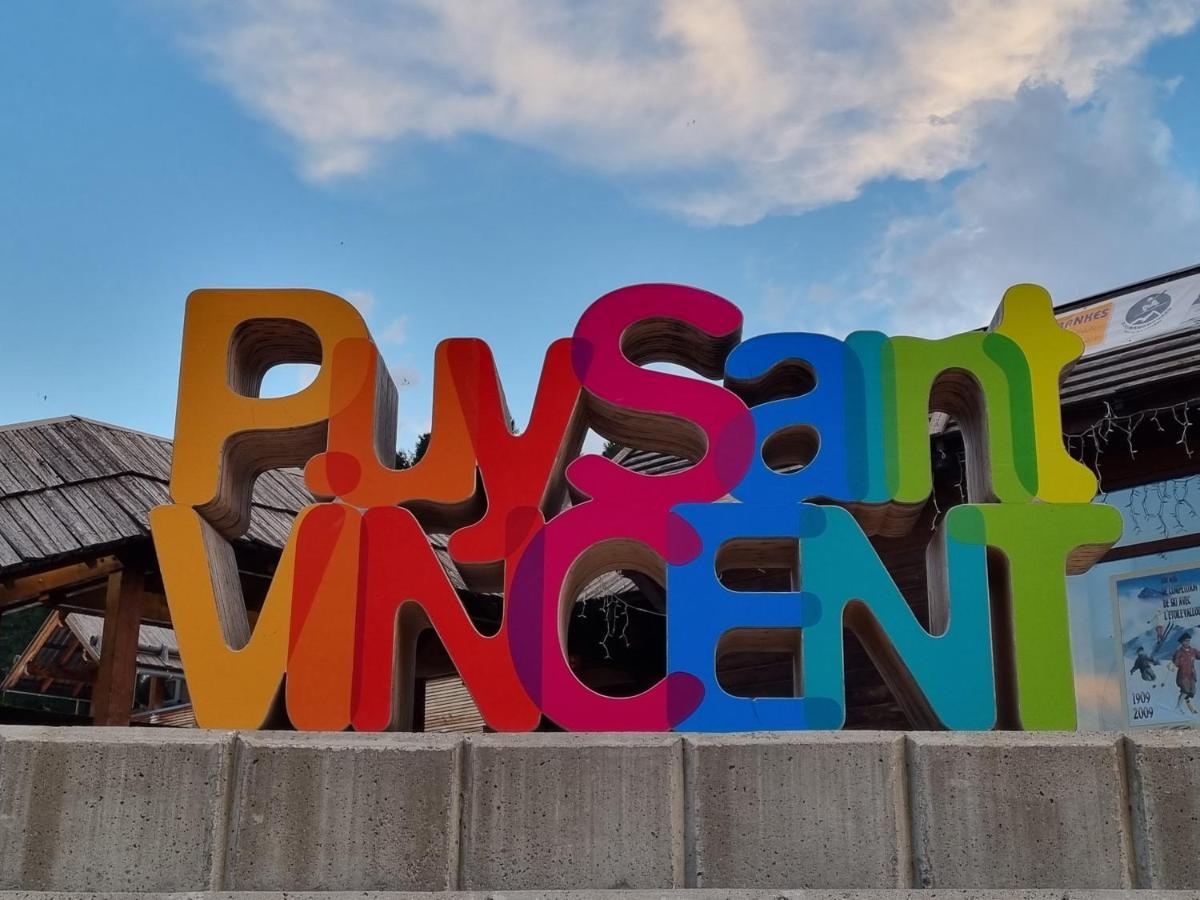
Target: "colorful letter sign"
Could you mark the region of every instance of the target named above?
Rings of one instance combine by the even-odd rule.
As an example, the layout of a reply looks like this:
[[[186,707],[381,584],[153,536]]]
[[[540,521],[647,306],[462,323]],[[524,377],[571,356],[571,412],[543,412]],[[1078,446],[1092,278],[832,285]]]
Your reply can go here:
[[[843,341],[810,333],[779,333],[741,340],[742,316],[736,305],[711,293],[675,285],[638,285],[603,296],[583,313],[574,334],[549,346],[527,428],[514,432],[490,349],[479,339],[449,339],[436,348],[432,435],[426,455],[410,469],[393,469],[397,392],[361,317],[336,295],[304,290],[197,291],[186,308],[171,504],[152,511],[152,531],[197,719],[203,727],[259,728],[283,708],[293,727],[309,730],[401,730],[412,727],[417,639],[432,628],[492,729],[527,732],[546,720],[568,730],[737,730],[840,728],[846,719],[842,629],[852,628],[915,725],[961,729],[992,729],[1004,708],[1026,729],[1075,728],[1064,576],[1084,570],[1120,536],[1117,511],[1092,503],[1096,478],[1063,449],[1058,385],[1084,344],[1056,322],[1047,293],[1027,284],[1008,290],[992,328],[932,341],[859,331]],[[580,681],[566,654],[567,623],[580,590],[596,576],[617,569],[656,575],[667,591],[667,669],[660,681],[634,697],[603,696]],[[932,488],[928,417],[931,407],[952,415],[966,441],[966,502],[941,517],[929,548],[929,629],[917,620],[867,536],[904,534],[929,501]],[[282,465],[301,467],[316,501],[298,515],[265,600],[252,623],[243,599],[232,544],[248,528],[254,478]],[[740,634],[787,638],[798,648],[798,697],[748,698],[726,694],[716,676],[719,644]],[[494,634],[476,628],[430,543],[432,532],[449,535],[449,554],[474,587],[503,595],[503,619]],[[636,472],[580,448],[587,428],[618,442],[683,458],[691,465],[663,476]],[[781,550],[796,564],[787,590],[732,590],[721,577],[739,559],[762,559]],[[291,397],[257,397],[266,369],[290,361],[320,364],[316,380]],[[988,555],[1008,560],[1005,596],[989,577]],[[708,381],[647,368],[658,361],[687,366]]]

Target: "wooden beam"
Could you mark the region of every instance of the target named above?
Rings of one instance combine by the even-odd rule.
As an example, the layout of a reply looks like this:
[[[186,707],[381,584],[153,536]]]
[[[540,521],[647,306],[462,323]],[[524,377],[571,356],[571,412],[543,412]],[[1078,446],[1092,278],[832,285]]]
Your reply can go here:
[[[104,625],[101,644],[101,658],[92,700],[93,723],[97,725],[128,725],[133,707],[139,634],[144,593],[144,566],[135,563],[108,576]]]
[[[0,685],[0,690],[14,689],[16,685],[22,678],[30,662],[42,648],[53,633],[62,623],[62,613],[55,609],[47,618],[34,637],[23,651],[3,681]]]
[[[58,654],[57,664],[64,665],[77,653],[82,651],[82,645],[77,641],[72,641]]]
[[[93,684],[95,679],[95,673],[92,669],[80,670],[73,670],[58,664],[42,665],[31,663],[26,666],[25,676],[75,684]]]
[[[55,595],[54,602],[60,607],[94,611],[103,614],[106,608],[106,582],[100,582],[93,587],[79,591]],[[143,593],[143,620],[170,624],[169,608],[163,593],[147,590]]]
[[[100,578],[120,569],[120,562],[116,556],[106,555],[84,562],[70,564],[46,571],[5,580],[0,583],[0,607],[14,605],[71,585]]]

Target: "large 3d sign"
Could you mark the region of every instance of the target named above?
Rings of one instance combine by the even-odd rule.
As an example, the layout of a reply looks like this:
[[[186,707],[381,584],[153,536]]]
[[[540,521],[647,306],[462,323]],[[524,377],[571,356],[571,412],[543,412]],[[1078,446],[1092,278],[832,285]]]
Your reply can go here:
[[[1027,284],[1008,290],[992,328],[933,341],[858,331],[842,341],[810,333],[777,333],[741,340],[742,315],[733,303],[701,289],[643,284],[608,293],[585,310],[573,334],[550,345],[527,428],[513,433],[492,354],[480,339],[446,339],[436,349],[432,437],[426,455],[410,469],[393,469],[397,391],[355,308],[336,296],[307,290],[199,290],[188,299],[184,336],[170,504],[152,511],[151,527],[197,718],[202,726],[255,728],[267,721],[283,692],[288,718],[297,729],[379,730],[411,727],[416,639],[434,628],[490,727],[531,731],[545,717],[566,730],[730,730],[839,728],[845,721],[843,627],[853,627],[908,715],[919,725],[985,730],[1004,720],[1028,729],[1074,729],[1075,705],[1065,588],[1065,574],[1084,570],[1120,536],[1117,510],[1092,503],[1096,478],[1065,452],[1060,422],[1059,382],[1084,346],[1056,323],[1047,293]],[[578,592],[595,576],[614,569],[645,572],[666,584],[667,675],[643,693],[625,698],[598,694],[581,682],[565,656],[567,619]],[[928,552],[930,631],[919,623],[867,538],[909,530],[932,492],[929,409],[949,412],[964,432],[968,501],[942,517]],[[282,466],[302,466],[316,502],[300,512],[253,628],[243,598],[231,541],[247,529],[255,476]],[[780,628],[799,635],[800,697],[748,698],[729,695],[716,680],[717,645],[725,634]],[[503,623],[494,635],[477,631],[430,545],[429,532],[449,533],[449,553],[475,586],[503,592]],[[680,456],[693,464],[672,474],[646,476],[580,449],[587,428],[624,444]],[[730,591],[720,573],[781,554],[800,563],[790,591]],[[320,364],[315,382],[292,396],[264,399],[256,395],[267,368],[294,361]],[[651,362],[677,363],[724,385],[644,367]],[[988,555],[1008,574],[1006,589],[989,583]]]

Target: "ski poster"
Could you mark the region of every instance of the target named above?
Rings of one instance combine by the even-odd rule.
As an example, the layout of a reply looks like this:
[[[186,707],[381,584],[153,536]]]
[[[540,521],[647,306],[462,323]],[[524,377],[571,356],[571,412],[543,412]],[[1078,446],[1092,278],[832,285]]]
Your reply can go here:
[[[1127,726],[1131,728],[1170,725],[1200,725],[1200,711],[1196,697],[1196,679],[1200,650],[1200,567],[1193,565],[1114,576],[1112,580]]]

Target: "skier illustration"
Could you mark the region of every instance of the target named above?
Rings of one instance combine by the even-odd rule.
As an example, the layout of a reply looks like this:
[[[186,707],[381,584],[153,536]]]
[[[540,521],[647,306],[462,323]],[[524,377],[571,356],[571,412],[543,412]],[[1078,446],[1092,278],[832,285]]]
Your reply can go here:
[[[1161,609],[1155,611],[1154,615],[1148,621],[1154,628],[1156,638],[1155,651],[1161,648],[1165,636],[1166,628],[1166,622]]]
[[[1196,688],[1196,661],[1200,656],[1200,651],[1191,646],[1192,634],[1189,630],[1180,637],[1179,646],[1171,660],[1171,664],[1177,671],[1176,682],[1180,692],[1176,708],[1186,703],[1188,710],[1195,715],[1200,713],[1193,704]]]
[[[1136,658],[1132,667],[1129,673],[1139,672],[1143,681],[1156,681],[1157,677],[1154,668],[1154,662],[1153,658],[1147,655],[1142,647],[1138,646],[1136,649]]]

